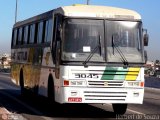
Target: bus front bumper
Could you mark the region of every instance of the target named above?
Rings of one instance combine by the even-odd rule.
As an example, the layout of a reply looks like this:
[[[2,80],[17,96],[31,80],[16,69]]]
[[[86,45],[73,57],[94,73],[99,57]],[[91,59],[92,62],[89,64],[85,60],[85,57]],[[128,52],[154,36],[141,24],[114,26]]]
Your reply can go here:
[[[62,92],[61,103],[125,103],[142,104],[143,102],[144,92],[144,88],[93,88],[75,87],[63,87]]]

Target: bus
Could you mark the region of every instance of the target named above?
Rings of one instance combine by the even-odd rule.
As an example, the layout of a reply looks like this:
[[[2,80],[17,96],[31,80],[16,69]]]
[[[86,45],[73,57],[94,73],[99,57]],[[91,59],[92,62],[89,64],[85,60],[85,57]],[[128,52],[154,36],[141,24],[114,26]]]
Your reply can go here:
[[[144,32],[141,17],[138,13],[132,10],[114,7],[90,5],[73,5],[69,6],[65,6],[57,8],[47,12],[16,23],[15,23],[13,27],[11,47],[11,78],[14,83],[20,86],[22,95],[25,89],[30,89],[35,93],[47,97],[54,102],[63,104],[66,103],[95,103],[99,104],[108,103],[112,104],[114,111],[119,114],[124,114],[127,108],[127,104],[142,104],[144,95],[144,69],[145,59],[144,46],[148,46],[148,34]]]

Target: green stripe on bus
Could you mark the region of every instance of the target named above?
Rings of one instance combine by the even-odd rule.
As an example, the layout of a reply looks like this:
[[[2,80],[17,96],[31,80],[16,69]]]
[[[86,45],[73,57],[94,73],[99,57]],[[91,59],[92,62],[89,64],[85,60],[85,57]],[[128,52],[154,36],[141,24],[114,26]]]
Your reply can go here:
[[[106,68],[102,76],[101,80],[124,80],[128,71],[128,69],[124,69],[123,67],[106,67]]]

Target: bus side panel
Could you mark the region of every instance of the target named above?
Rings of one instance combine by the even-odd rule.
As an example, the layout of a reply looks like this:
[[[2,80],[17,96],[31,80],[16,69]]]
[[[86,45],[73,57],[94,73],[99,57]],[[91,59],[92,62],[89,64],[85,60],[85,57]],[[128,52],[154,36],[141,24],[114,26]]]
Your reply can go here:
[[[34,62],[38,60],[35,60],[39,58],[35,58],[38,56],[33,56],[37,53],[35,53],[36,49],[34,48],[24,48],[22,49],[12,49],[12,60],[11,71],[11,75],[13,82],[17,84],[18,86],[19,84],[20,73],[21,69],[23,73],[24,86],[28,88],[33,88],[37,86],[39,82],[40,77],[40,73],[41,67],[40,69],[41,64],[37,64]]]
[[[22,63],[21,65],[19,61],[18,58],[19,60],[18,51],[20,50],[16,49],[12,49],[11,54],[11,60],[12,58],[11,65],[11,79],[15,84],[19,85],[19,82],[20,70],[22,67]]]
[[[46,96],[47,98],[48,94],[48,81],[49,75],[52,75],[53,79],[54,77],[54,68],[55,64],[54,66],[51,53],[51,51],[50,47],[46,47],[48,48],[45,48],[43,52],[42,63],[40,73],[39,88],[38,94],[43,95],[41,96]]]
[[[19,85],[19,77],[20,65],[18,64],[11,63],[11,78],[12,82],[13,82],[18,85]]]

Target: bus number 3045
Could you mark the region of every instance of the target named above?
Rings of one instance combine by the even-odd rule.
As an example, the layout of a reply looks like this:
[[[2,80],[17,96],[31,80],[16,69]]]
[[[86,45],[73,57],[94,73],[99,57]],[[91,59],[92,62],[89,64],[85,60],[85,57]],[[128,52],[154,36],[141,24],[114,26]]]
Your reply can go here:
[[[96,78],[96,79],[100,77],[96,74],[89,74],[81,73],[83,74],[79,73],[76,73],[75,76],[75,78]]]

